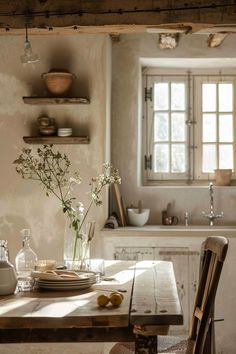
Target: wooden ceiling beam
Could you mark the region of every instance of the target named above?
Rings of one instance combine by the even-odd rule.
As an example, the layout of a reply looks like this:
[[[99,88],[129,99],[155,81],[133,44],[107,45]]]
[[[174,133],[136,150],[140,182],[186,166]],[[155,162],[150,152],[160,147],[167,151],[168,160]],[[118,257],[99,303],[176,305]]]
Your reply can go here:
[[[191,27],[193,32],[216,25],[225,24],[236,24],[236,3],[232,0],[219,0],[215,3],[210,0],[131,0],[66,0],[36,0],[6,1],[0,0],[0,24],[1,34],[22,34],[26,24],[33,34],[39,34],[43,33],[50,34],[59,34],[84,33],[140,33],[152,28],[160,28],[164,29],[173,28],[179,29],[185,27]]]

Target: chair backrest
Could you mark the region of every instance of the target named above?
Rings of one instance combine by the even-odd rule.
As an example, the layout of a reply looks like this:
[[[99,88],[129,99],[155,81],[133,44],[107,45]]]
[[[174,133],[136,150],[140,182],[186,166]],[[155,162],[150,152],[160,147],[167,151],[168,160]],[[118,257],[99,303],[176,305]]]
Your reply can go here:
[[[198,289],[196,295],[190,331],[189,338],[194,341],[194,345],[193,354],[205,354],[205,347],[206,339],[211,321],[211,317],[214,306],[215,297],[224,261],[227,253],[228,245],[228,241],[225,237],[219,236],[209,236],[204,243],[203,256],[203,261],[202,270],[200,276]]]

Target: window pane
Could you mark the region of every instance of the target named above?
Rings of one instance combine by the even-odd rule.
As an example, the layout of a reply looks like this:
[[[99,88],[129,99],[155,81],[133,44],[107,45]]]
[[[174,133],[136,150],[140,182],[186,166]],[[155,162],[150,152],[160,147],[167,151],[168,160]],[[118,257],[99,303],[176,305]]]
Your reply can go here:
[[[155,144],[154,155],[154,166],[155,172],[160,172],[165,173],[169,172],[169,145],[167,144]]]
[[[219,115],[219,141],[222,142],[232,142],[233,140],[233,116],[230,114],[223,114]]]
[[[172,113],[171,118],[171,140],[174,141],[185,141],[185,126],[186,128],[185,121],[185,114],[183,113]]]
[[[174,173],[181,173],[185,172],[186,168],[185,167],[185,155],[186,157],[185,150],[185,145],[183,144],[172,144],[171,153],[171,172]]]
[[[169,108],[169,90],[168,83],[155,83],[154,86],[154,110],[168,110]]]
[[[202,84],[202,111],[205,112],[212,112],[216,111],[216,84],[210,83],[204,84],[206,83]]]
[[[171,109],[174,110],[185,110],[185,83],[171,83]]]
[[[229,168],[233,169],[233,147],[230,143],[229,145],[220,145],[219,148],[219,168],[225,169],[229,169]]]
[[[154,124],[154,140],[157,141],[168,141],[169,139],[169,125],[168,114],[166,113],[155,113]]]
[[[203,137],[202,136],[203,142],[215,142],[216,140],[216,115],[214,114],[203,114],[203,120],[202,129],[203,129],[202,133]]]
[[[202,168],[202,172],[205,173],[210,173],[214,172],[214,169],[216,169],[216,145],[214,144],[204,144],[203,147],[203,155]]]
[[[219,111],[222,112],[232,112],[233,110],[233,85],[230,83],[219,83]]]

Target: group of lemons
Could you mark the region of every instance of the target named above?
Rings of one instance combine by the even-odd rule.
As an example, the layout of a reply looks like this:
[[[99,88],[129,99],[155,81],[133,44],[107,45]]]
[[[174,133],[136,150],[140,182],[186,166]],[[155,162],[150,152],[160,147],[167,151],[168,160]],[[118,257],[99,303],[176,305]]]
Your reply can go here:
[[[110,303],[114,306],[120,306],[124,298],[123,294],[119,292],[113,292],[108,295],[102,294],[97,297],[97,303],[100,307],[104,307],[108,305]]]

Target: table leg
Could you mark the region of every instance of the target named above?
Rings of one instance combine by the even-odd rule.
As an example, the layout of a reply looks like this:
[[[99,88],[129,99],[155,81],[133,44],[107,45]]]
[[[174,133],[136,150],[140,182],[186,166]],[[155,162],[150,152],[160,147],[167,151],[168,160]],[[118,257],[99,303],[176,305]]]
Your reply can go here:
[[[136,335],[135,338],[135,354],[157,354],[157,336],[150,336]]]

